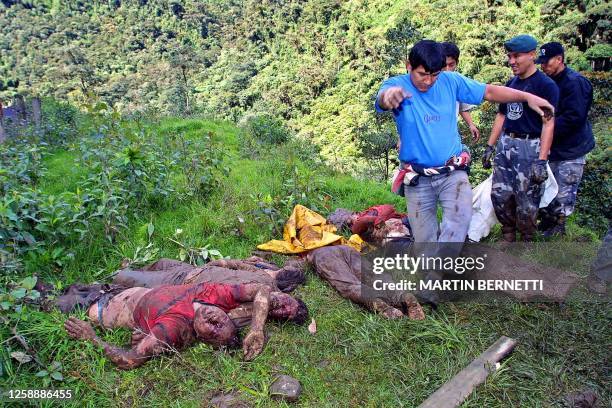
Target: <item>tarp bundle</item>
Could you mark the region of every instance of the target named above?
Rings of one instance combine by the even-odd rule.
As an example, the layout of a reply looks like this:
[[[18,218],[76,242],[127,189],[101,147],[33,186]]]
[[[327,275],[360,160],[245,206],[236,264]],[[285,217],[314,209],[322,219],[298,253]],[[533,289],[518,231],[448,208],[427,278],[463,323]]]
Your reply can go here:
[[[357,235],[352,235],[348,240],[341,236],[336,234],[336,228],[333,224],[328,224],[325,218],[319,214],[301,205],[296,205],[292,213],[284,227],[283,240],[272,240],[266,243],[258,245],[257,249],[285,254],[293,254],[302,253],[317,248],[329,245],[339,244],[348,245],[360,251],[364,241]]]
[[[473,189],[473,213],[468,232],[469,239],[477,242],[489,235],[491,229],[498,221],[496,217],[491,198],[492,182],[492,173],[487,179]],[[544,190],[539,205],[540,208],[548,206],[558,193],[558,185],[550,168],[547,163],[548,177],[544,185]]]

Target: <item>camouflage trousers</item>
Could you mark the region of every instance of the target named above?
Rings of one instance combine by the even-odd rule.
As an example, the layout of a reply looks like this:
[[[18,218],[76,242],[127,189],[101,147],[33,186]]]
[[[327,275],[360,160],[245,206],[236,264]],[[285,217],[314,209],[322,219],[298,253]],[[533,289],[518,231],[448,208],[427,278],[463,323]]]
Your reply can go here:
[[[502,226],[502,233],[512,233],[518,231],[522,234],[523,238],[532,236],[536,230],[536,222],[541,194],[543,190],[543,184],[534,183],[529,179],[532,163],[539,157],[540,139],[529,139],[513,138],[503,133],[495,148],[497,152],[494,160],[491,197],[496,216]]]
[[[539,216],[541,220],[541,228],[546,230],[558,225],[563,225],[567,217],[572,214],[576,201],[578,187],[582,177],[585,163],[585,156],[576,159],[561,161],[550,161],[549,165],[553,173],[558,185],[558,194],[549,205],[545,208],[540,209]]]

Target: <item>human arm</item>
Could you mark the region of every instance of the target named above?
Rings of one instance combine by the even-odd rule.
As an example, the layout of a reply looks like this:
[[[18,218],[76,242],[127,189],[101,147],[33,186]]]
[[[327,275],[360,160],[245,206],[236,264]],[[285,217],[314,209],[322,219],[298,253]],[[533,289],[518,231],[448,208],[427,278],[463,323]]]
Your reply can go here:
[[[396,109],[400,106],[404,99],[412,97],[413,96],[403,88],[399,86],[392,86],[382,90],[378,96],[377,100],[378,106],[384,110]]]
[[[544,121],[550,120],[554,114],[554,108],[552,104],[542,98],[532,94],[507,87],[487,84],[485,91],[484,99],[492,102],[499,103],[522,102],[526,102],[530,108],[540,115]]]
[[[505,120],[505,114],[498,112],[495,118],[492,128],[491,133],[487,142],[487,146],[482,158],[482,162],[483,168],[487,169],[491,169],[491,160],[494,154],[495,150],[495,146],[500,135],[503,129],[503,125]]]
[[[563,98],[559,105],[559,110],[555,118],[555,137],[557,138],[566,136],[580,130],[588,120],[588,112],[592,103],[592,87],[586,79],[583,80],[577,79],[572,81],[568,81],[563,90],[564,93]]]
[[[546,166],[548,157],[553,140],[554,124],[554,119],[543,123],[540,140],[540,147],[539,158],[532,163],[529,179],[536,183],[542,183],[548,178],[548,174]]]
[[[473,141],[477,142],[480,138],[480,134],[479,130],[474,123],[472,119],[471,114],[467,111],[463,111],[461,112],[460,113],[460,117],[461,116],[468,126],[472,135]]]
[[[251,322],[251,327],[249,332],[243,340],[244,360],[251,360],[261,353],[263,349],[265,341],[264,326],[268,315],[270,302],[270,288],[266,285],[252,284],[248,284],[243,286],[237,299],[238,302],[246,302],[253,301],[253,316]]]
[[[64,326],[70,337],[79,340],[86,340],[102,348],[106,356],[121,369],[129,370],[140,366],[155,355],[160,354],[163,350],[163,344],[153,335],[145,336],[136,344],[129,349],[124,349],[110,344],[104,341],[97,336],[92,326],[86,322],[72,317],[65,321]]]
[[[551,119],[543,123],[540,140],[540,147],[539,160],[547,160],[550,150],[552,144],[555,124],[555,119]]]

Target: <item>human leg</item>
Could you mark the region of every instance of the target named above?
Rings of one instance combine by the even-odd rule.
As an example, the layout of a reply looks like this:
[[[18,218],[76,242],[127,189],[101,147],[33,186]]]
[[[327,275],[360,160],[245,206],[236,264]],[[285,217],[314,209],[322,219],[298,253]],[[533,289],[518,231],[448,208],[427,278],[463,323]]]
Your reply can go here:
[[[528,242],[532,240],[536,230],[536,222],[543,183],[539,183],[533,182],[530,178],[531,169],[533,162],[539,157],[540,143],[540,139],[516,139],[517,154],[514,158],[516,173],[515,187],[516,195],[516,212],[517,228],[521,234],[522,241]]]
[[[448,174],[441,182],[438,188],[438,197],[443,210],[443,215],[438,242],[464,242],[467,234],[472,214],[472,192],[466,171],[455,171]]]
[[[558,194],[548,206],[540,210],[541,224],[541,229],[546,237],[558,233],[564,234],[565,230],[565,221],[573,212],[575,205],[577,196],[577,192],[583,173],[585,162],[584,156],[577,159],[562,161],[549,162],[550,166],[558,185]]]
[[[432,186],[432,177],[420,177],[418,185],[414,186],[405,186],[405,193],[407,205],[408,219],[414,236],[415,242],[437,242],[438,236],[438,227],[436,210],[438,197]]]
[[[503,240],[511,242],[515,241],[516,225],[516,203],[514,195],[515,170],[512,162],[512,158],[516,153],[510,137],[506,135],[502,135],[497,145],[493,166],[492,185],[491,198],[495,213],[497,218],[501,224],[502,228]]]

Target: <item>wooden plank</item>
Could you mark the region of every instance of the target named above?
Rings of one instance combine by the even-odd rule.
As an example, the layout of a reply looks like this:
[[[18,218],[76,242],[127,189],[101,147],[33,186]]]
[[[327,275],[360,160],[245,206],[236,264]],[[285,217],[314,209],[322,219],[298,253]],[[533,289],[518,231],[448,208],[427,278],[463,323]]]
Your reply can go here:
[[[470,395],[474,388],[483,383],[491,372],[496,371],[496,364],[510,353],[516,345],[517,341],[503,335],[497,341],[450,380],[443,385],[418,407],[421,408],[456,408]]]

